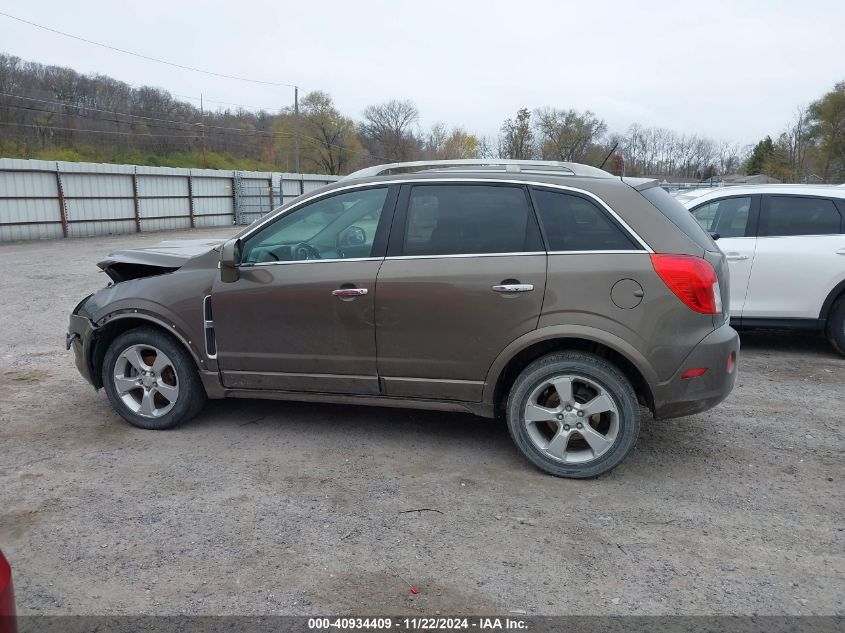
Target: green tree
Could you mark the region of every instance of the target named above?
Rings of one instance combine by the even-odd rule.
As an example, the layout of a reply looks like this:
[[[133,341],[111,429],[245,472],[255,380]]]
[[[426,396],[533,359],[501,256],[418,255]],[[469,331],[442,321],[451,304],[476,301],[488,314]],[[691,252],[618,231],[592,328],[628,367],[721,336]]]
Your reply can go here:
[[[769,135],[755,145],[745,165],[745,171],[747,175],[755,175],[764,173],[766,163],[774,157],[774,143]]]
[[[819,100],[810,105],[808,114],[811,127],[811,134],[818,144],[822,165],[823,177],[826,183],[829,179],[842,180],[845,176],[845,81],[836,84],[833,90],[825,95]]]

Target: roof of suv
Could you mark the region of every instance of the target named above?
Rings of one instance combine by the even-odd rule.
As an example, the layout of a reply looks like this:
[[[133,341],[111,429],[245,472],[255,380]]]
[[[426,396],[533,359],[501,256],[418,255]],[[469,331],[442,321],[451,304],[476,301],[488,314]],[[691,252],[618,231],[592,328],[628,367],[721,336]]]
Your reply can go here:
[[[766,184],[762,185],[742,185],[707,188],[687,190],[677,194],[676,199],[683,205],[688,207],[703,201],[728,196],[762,194],[820,196],[827,196],[841,198],[845,198],[845,187],[833,185],[787,184]]]
[[[343,180],[367,178],[381,175],[417,173],[424,171],[428,173],[436,172],[440,174],[462,172],[503,172],[509,175],[525,173],[559,176],[574,176],[596,178],[616,178],[612,174],[593,166],[570,162],[502,159],[460,159],[458,160],[438,160],[391,163],[368,167],[349,174]]]
[[[378,165],[359,170],[327,186],[326,189],[342,188],[358,184],[395,181],[399,182],[453,179],[486,181],[502,181],[532,183],[545,183],[585,190],[596,193],[600,191],[632,188],[640,191],[657,185],[659,181],[649,178],[621,178],[596,167],[579,163],[551,161],[496,159],[463,159],[459,160],[421,161]]]

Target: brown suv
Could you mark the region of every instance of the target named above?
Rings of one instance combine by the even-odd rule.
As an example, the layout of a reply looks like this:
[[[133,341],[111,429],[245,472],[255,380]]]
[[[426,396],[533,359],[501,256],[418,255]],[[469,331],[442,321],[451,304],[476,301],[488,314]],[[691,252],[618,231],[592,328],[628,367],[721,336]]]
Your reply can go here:
[[[577,164],[494,160],[396,164],[369,168],[301,197],[252,224],[228,241],[163,242],[155,247],[114,253],[99,265],[115,282],[82,301],[72,312],[67,340],[82,376],[105,391],[117,412],[134,426],[167,429],[197,414],[207,397],[267,398],[467,411],[489,418],[503,413],[517,447],[542,470],[559,476],[592,477],[619,464],[637,440],[642,403],[659,419],[687,415],[713,407],[727,396],[735,383],[738,337],[728,323],[728,273],[723,254],[685,209],[651,180],[621,179],[592,167]]]

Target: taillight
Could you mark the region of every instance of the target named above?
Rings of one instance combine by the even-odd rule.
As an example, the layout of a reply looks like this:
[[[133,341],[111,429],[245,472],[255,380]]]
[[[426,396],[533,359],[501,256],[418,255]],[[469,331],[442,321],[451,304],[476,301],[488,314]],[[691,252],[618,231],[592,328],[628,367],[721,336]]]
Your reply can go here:
[[[655,271],[669,288],[683,303],[696,312],[704,314],[718,314],[722,312],[721,293],[716,273],[712,265],[702,258],[686,255],[652,254],[651,259]]]

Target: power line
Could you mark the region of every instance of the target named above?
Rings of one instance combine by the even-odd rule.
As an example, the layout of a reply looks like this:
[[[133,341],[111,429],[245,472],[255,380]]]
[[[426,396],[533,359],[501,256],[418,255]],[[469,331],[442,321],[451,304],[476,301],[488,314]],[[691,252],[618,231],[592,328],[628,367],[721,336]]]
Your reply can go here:
[[[91,134],[116,135],[121,136],[132,135],[136,138],[161,138],[185,140],[198,140],[204,137],[197,135],[146,134],[141,135],[128,132],[101,130],[82,129],[76,128],[49,126],[44,126],[37,124],[28,124],[0,121],[0,126],[4,125],[17,127],[32,128],[46,128],[52,130],[86,133]],[[248,149],[254,149],[254,146],[235,140],[227,140],[229,144]]]
[[[260,106],[216,100],[205,97],[200,97],[170,93],[175,97],[197,101],[204,101],[212,103],[238,107],[240,108],[256,110],[271,113],[276,112],[282,109],[281,107]]]
[[[234,127],[210,125],[200,122],[178,121],[101,109],[84,105],[76,105],[53,100],[30,97],[0,91],[0,96],[9,97],[38,103],[54,105],[59,107],[74,108],[95,112],[135,118],[162,124],[189,126],[211,130],[221,130],[215,134],[224,135],[227,131],[247,136],[259,136],[275,138],[295,138],[299,137],[317,142],[324,146],[363,155],[377,160],[388,161],[386,159],[376,156],[365,150],[356,150],[311,136],[301,136],[296,133],[255,130],[245,130]],[[83,114],[78,115],[95,120],[120,124],[132,124],[132,121],[91,117]],[[53,114],[53,111],[11,104],[4,104],[8,107]],[[56,127],[52,129],[65,129],[81,132],[85,131],[71,128],[63,128]],[[140,138],[153,135],[135,133]],[[191,138],[184,136],[179,136],[175,138]]]
[[[93,107],[70,104],[59,101],[22,96],[4,92],[0,92],[0,96],[3,96],[64,107],[75,108],[120,116],[132,117],[154,122],[178,125],[184,125],[200,127],[207,129],[228,131],[246,135],[260,135],[276,137],[296,137],[296,133],[284,132],[277,132],[258,130],[245,130],[234,127],[209,125],[201,122],[178,121],[101,109]],[[311,136],[302,136],[302,138],[315,141],[329,147],[360,154],[365,154],[369,157],[381,160],[386,160],[371,154],[365,150],[355,150]],[[5,104],[9,107],[19,108],[48,113],[54,113],[50,110],[45,110]],[[96,120],[118,123],[130,124],[132,122],[101,118]]]
[[[91,116],[83,113],[77,113],[75,116],[86,118],[96,122],[103,122],[127,125],[135,125],[134,121],[122,121],[118,119]],[[1,107],[8,107],[20,110],[65,116],[57,111],[31,107],[22,105],[5,104]],[[173,121],[171,122],[158,119],[151,120],[166,124],[164,127],[168,128],[167,124],[201,126],[203,125],[198,123],[180,122]],[[39,128],[66,129],[83,132],[85,130],[78,130],[75,128],[64,128],[53,126],[48,123],[38,124]],[[134,134],[140,138],[152,135],[141,132],[134,132]],[[172,138],[196,138],[190,136],[180,135],[171,135]],[[211,132],[221,136],[225,136],[229,133],[225,131]],[[241,130],[245,134],[249,134],[251,131]],[[285,134],[290,135],[290,133],[267,133],[270,134]],[[254,134],[260,134],[260,131],[255,131]],[[169,129],[175,129],[170,126]],[[198,138],[202,138],[201,134]]]
[[[68,108],[76,108],[82,110],[135,118],[153,122],[181,125],[185,125],[217,129],[247,134],[251,132],[256,133],[264,132],[259,130],[244,130],[240,128],[221,126],[208,125],[202,122],[181,121],[177,121],[170,119],[163,119],[149,116],[106,110],[86,105],[77,105],[53,100],[22,96],[4,92],[0,92],[0,96],[4,96],[28,101],[58,106]],[[111,119],[100,118],[100,120],[118,123],[132,123],[129,122]],[[19,108],[24,106],[18,106],[6,104],[9,107],[15,107]],[[43,112],[53,112],[49,110],[35,110]],[[290,134],[288,133],[279,133],[269,132],[272,134]],[[80,116],[87,116],[82,114],[77,114]]]
[[[0,121],[0,125],[30,128],[48,128],[52,130],[69,131],[73,132],[118,135],[132,135],[140,138],[153,137],[161,137],[181,139],[199,139],[203,136],[174,135],[170,134],[146,134],[140,135],[134,132],[129,132],[83,129],[64,127],[59,127],[48,125],[29,124]]]
[[[293,88],[297,88],[294,84],[261,80],[215,72],[169,61],[113,46],[68,33],[27,20],[1,11],[0,15],[11,19],[49,32],[117,52],[189,71],[196,72],[212,76],[257,84]]]

